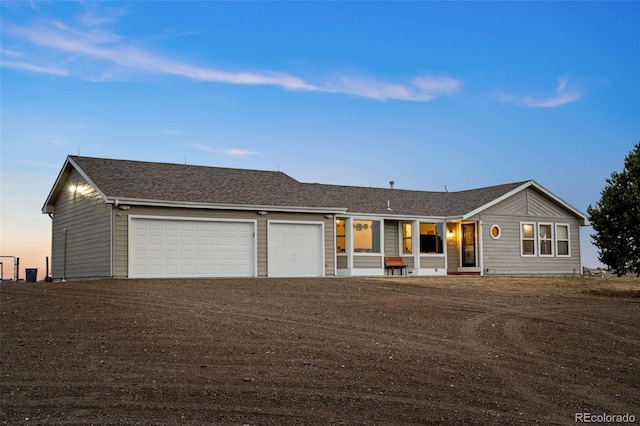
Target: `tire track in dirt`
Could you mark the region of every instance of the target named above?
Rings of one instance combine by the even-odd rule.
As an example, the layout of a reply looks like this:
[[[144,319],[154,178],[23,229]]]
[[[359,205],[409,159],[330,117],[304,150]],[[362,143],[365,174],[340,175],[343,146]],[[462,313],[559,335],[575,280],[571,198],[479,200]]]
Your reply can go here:
[[[93,283],[35,287],[27,291],[6,292],[0,289],[4,362],[0,384],[4,412],[17,415],[30,407],[58,418],[81,424],[99,409],[107,422],[120,411],[133,419],[155,419],[155,423],[185,423],[168,416],[168,411],[190,413],[192,420],[217,414],[222,424],[316,424],[330,423],[423,424],[427,422],[494,424],[568,423],[579,407],[575,399],[594,392],[587,405],[630,410],[628,402],[633,400],[633,370],[618,404],[609,392],[619,387],[596,370],[598,361],[606,362],[610,354],[601,349],[621,334],[619,360],[627,359],[637,345],[628,317],[635,312],[625,303],[613,303],[627,310],[584,315],[591,309],[571,302],[552,304],[549,297],[539,304],[534,297],[383,284],[372,285],[355,280],[309,280],[306,285],[276,285],[280,280],[247,280],[236,284],[230,281],[171,286],[168,282],[108,281],[105,288]],[[591,381],[577,377],[578,363],[571,364],[569,387],[562,395],[562,368],[571,355],[571,344],[584,348],[590,344],[580,333],[603,342],[580,371],[602,381],[602,389],[590,389]],[[557,338],[551,352],[541,345],[548,332]],[[49,360],[44,354],[53,348],[56,354],[68,354],[64,360]],[[112,379],[99,386],[93,376]],[[78,369],[64,375],[65,363]],[[11,352],[22,359],[5,357],[5,349]],[[610,325],[619,318],[620,326]]]
[[[570,316],[555,316],[551,321],[547,317],[555,308],[549,311],[537,308],[530,312],[525,306],[517,310],[509,309],[496,309],[492,312],[481,314],[466,323],[463,328],[463,335],[481,348],[488,361],[495,357],[491,365],[497,375],[510,377],[509,385],[518,393],[532,402],[542,411],[557,413],[564,409],[552,397],[557,394],[566,393],[570,386],[575,394],[580,387],[578,394],[588,397],[590,404],[606,407],[611,411],[626,412],[630,409],[629,405],[611,398],[598,398],[591,396],[593,388],[575,383],[576,375],[592,366],[577,367],[571,358],[575,357],[575,350],[551,348],[547,352],[540,341],[531,340],[531,336],[525,337],[523,326],[549,323],[568,327],[572,326]],[[590,361],[606,365],[611,363],[611,354],[607,353],[590,354]],[[620,340],[616,334],[604,332],[599,326],[591,325],[587,329],[596,335],[607,336],[608,340]],[[609,382],[614,387],[616,383],[607,377],[601,377],[600,382]],[[640,349],[637,340],[628,338],[628,342]],[[548,420],[563,422],[560,418],[549,418]],[[514,352],[513,347],[519,349]],[[515,365],[512,360],[518,361]]]

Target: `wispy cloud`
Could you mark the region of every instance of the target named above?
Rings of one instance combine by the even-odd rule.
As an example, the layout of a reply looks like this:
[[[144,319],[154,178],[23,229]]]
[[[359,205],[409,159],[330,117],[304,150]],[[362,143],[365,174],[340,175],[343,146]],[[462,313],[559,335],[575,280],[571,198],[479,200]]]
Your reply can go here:
[[[94,81],[108,79],[114,75],[123,75],[111,69],[115,66],[123,70],[179,76],[197,81],[243,85],[262,85],[279,87],[286,90],[349,94],[365,98],[380,100],[396,100],[424,102],[459,91],[462,86],[461,81],[448,77],[419,76],[404,82],[390,82],[371,77],[364,77],[360,75],[341,75],[313,82],[307,79],[284,72],[268,70],[226,70],[197,65],[168,57],[137,46],[125,37],[103,29],[103,25],[117,19],[120,15],[113,11],[102,17],[95,9],[75,18],[81,27],[76,27],[60,21],[43,21],[27,26],[19,26],[3,21],[2,32],[14,38],[46,49],[47,55],[43,56],[50,59],[52,51],[63,55],[57,63],[70,63],[67,71],[46,64],[27,66],[30,61],[2,63],[3,66],[53,74],[75,76]],[[87,63],[87,59],[91,61],[86,69],[80,68]]]
[[[236,157],[244,157],[257,154],[257,152],[251,150],[238,148],[223,148],[225,149],[214,148],[207,145],[199,144],[193,144],[192,148],[202,151]]]
[[[65,69],[46,66],[35,65],[24,62],[12,61],[0,60],[0,66],[3,68],[14,69],[34,72],[62,76],[68,76],[69,72]]]
[[[4,56],[16,57],[20,57],[24,55],[23,54],[19,52],[6,49],[0,47],[0,54]]]
[[[569,81],[569,77],[562,77],[558,80],[558,84],[555,91],[555,95],[547,98],[540,98],[528,96],[520,96],[502,93],[498,95],[497,99],[498,101],[524,107],[547,108],[556,107],[575,102],[579,100],[583,97],[584,93],[579,90],[571,90],[567,88],[567,84]]]
[[[463,84],[459,81],[449,77],[443,77],[425,76],[417,77],[406,83],[391,83],[374,79],[374,78],[358,76],[339,76],[332,82],[326,85],[328,91],[349,94],[372,99],[385,100],[391,99],[396,100],[424,102],[432,100],[444,94],[451,94],[459,90]]]

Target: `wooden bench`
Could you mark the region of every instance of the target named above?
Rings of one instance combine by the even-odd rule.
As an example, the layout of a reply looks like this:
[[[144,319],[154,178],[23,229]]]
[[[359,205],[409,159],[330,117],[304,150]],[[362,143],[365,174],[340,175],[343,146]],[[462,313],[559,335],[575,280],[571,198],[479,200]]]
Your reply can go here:
[[[403,261],[401,257],[385,257],[385,271],[387,270],[391,270],[391,275],[394,275],[394,271],[398,269],[400,270],[400,275],[403,275],[403,269],[404,271],[407,267],[408,266],[403,263]]]

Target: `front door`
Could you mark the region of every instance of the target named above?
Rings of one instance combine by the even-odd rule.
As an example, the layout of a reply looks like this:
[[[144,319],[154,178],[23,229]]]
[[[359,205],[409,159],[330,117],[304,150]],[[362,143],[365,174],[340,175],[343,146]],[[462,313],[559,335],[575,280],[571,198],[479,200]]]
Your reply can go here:
[[[469,223],[467,224],[462,224],[462,267],[476,267],[476,252],[475,223]]]

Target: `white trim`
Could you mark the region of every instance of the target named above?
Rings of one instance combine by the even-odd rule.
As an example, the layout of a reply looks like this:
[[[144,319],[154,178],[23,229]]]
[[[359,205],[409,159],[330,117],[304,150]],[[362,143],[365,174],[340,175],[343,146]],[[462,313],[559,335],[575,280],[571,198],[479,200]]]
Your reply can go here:
[[[343,217],[360,218],[366,220],[373,218],[389,220],[408,221],[417,220],[421,221],[436,222],[441,222],[449,219],[448,217],[442,216],[429,216],[407,215],[388,215],[377,213],[358,213],[360,212],[351,214],[345,213],[339,214]]]
[[[456,271],[457,272],[468,272],[466,273],[473,272],[477,272],[481,274],[479,275],[483,275],[482,272],[481,268],[477,267],[458,267]]]
[[[490,228],[489,233],[492,239],[497,240],[498,240],[501,238],[502,234],[501,228],[500,226],[496,224],[492,224]],[[496,236],[493,235],[493,230],[495,227],[498,231],[498,235]]]
[[[224,218],[216,218],[202,217],[172,216],[144,214],[130,214],[127,219],[131,220],[132,218],[153,219],[168,219],[172,220],[195,221],[224,222],[236,222],[257,223],[257,219],[246,219]]]
[[[448,268],[445,267],[441,268],[413,268],[411,272],[411,275],[416,276],[446,276],[447,274],[447,269]]]
[[[463,215],[462,219],[465,220],[470,218],[495,205],[507,199],[521,191],[529,187],[534,183],[530,180],[516,188],[497,198],[496,198],[489,202],[464,215]]]
[[[555,232],[554,237],[555,253],[556,257],[565,258],[571,258],[571,228],[570,224],[566,223],[555,223]],[[567,241],[568,249],[568,254],[564,255],[558,253],[557,245],[559,241],[557,236],[558,235],[557,230],[558,226],[565,226],[567,229],[567,240],[559,240],[562,241]]]
[[[399,247],[399,252],[400,256],[404,256],[408,257],[414,255],[413,247],[414,233],[414,226],[413,226],[415,222],[411,221],[403,220],[405,221],[398,221]],[[411,230],[411,248],[412,252],[407,254],[404,250],[404,227],[405,223],[409,225]]]
[[[344,276],[385,276],[385,268],[367,269],[369,268],[353,268],[349,269],[341,269],[339,275]]]
[[[184,208],[205,209],[222,210],[257,211],[261,210],[275,212],[313,213],[324,214],[336,214],[340,215],[347,209],[341,209],[326,207],[307,207],[263,205],[229,204],[174,201],[153,200],[124,198],[119,197],[117,198],[113,197],[106,200],[106,204],[115,204],[116,200],[120,204],[157,207],[175,207]]]
[[[419,230],[420,221],[416,220],[412,222],[412,237],[413,263],[414,269],[420,268],[420,251]],[[417,232],[417,237],[415,236]]]
[[[540,257],[554,257],[555,253],[555,228],[553,223],[545,222],[537,222],[538,231],[537,235],[538,255]],[[551,253],[543,254],[541,248],[541,243],[544,241],[551,241]],[[551,235],[544,239],[541,237],[540,226],[549,226]]]
[[[253,223],[253,273],[252,277],[257,277],[257,266],[258,262],[257,243],[257,220],[253,219],[240,219],[212,218],[194,217],[172,216],[140,215],[132,215],[128,215],[127,236],[127,261],[128,265],[127,270],[127,277],[131,277],[131,273],[132,263],[130,258],[132,250],[131,227],[131,223],[133,219],[150,219],[167,220],[190,221],[213,222],[244,223]]]
[[[48,196],[41,210],[43,214],[55,214],[55,211],[47,209],[53,196],[63,190],[60,186],[63,179],[68,175],[66,173],[70,166],[74,168],[78,173],[101,197],[105,203],[109,203],[107,197],[100,189],[77,164],[69,155],[67,157],[59,173],[53,186],[50,191]]]
[[[549,191],[533,180],[529,180],[520,186],[497,198],[487,203],[464,215],[462,219],[468,219],[497,204],[516,194],[524,189],[531,187],[535,188],[571,212],[582,220],[582,225],[585,226],[591,225],[588,219],[583,213]]]
[[[483,220],[478,221],[476,237],[477,237],[478,267],[479,265],[481,277],[484,275],[484,263],[483,230]]]
[[[334,216],[331,220],[333,229],[332,232],[332,236],[333,240],[332,245],[332,249],[333,265],[334,275],[337,275],[338,268],[338,264],[337,260],[338,256],[337,247],[337,217]]]
[[[519,233],[520,237],[520,257],[537,257],[537,223],[533,222],[521,221],[519,223],[520,229]],[[524,234],[523,233],[523,225],[532,225],[533,229],[533,242],[534,254],[524,254],[523,249]],[[532,241],[528,237],[527,241]]]
[[[479,246],[480,242],[478,237],[479,227],[479,221],[466,221],[458,223],[459,227],[458,231],[459,239],[458,249],[459,255],[459,268],[478,268],[479,262],[479,254],[480,248]],[[467,266],[463,267],[462,264],[464,256],[463,249],[463,244],[462,225],[474,224],[474,244],[475,248],[474,253],[474,262],[476,266],[471,267]]]
[[[446,223],[443,219],[443,221],[418,221],[417,231],[418,249],[418,256],[430,256],[437,257],[446,256]],[[442,253],[432,252],[421,252],[421,248],[420,246],[421,240],[420,225],[423,224],[435,224],[433,225],[441,224],[441,230],[443,235],[437,234],[435,235],[440,237],[443,242],[442,245]],[[428,233],[424,235],[429,235]],[[437,232],[437,226],[436,229]]]
[[[110,244],[110,277],[113,278],[114,274],[114,263],[113,265],[114,257],[114,220],[115,222],[114,213],[114,208],[110,209]]]
[[[83,178],[86,182],[90,184],[95,190],[103,199],[106,203],[107,201],[107,196],[101,190],[89,177],[75,161],[70,157],[68,157],[70,165],[71,163],[77,171]]]
[[[380,255],[384,256],[384,219],[380,217],[372,216],[370,217],[352,216],[348,230],[351,235],[350,244],[348,248],[351,254],[360,256],[361,255],[369,256],[373,255],[380,256]],[[379,222],[379,252],[359,252],[355,251],[354,243],[353,220],[368,221],[374,222],[375,221]]]

